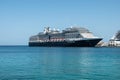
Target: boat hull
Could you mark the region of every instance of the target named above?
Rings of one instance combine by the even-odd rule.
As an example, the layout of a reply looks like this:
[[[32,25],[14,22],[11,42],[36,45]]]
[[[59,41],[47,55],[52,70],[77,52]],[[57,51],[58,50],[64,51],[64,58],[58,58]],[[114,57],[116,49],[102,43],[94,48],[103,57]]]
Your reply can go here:
[[[37,46],[46,47],[95,47],[96,46],[98,42],[102,40],[101,38],[97,39],[88,39],[84,40],[70,41],[62,41],[58,42],[60,41],[56,42],[29,42],[29,46],[33,47]]]

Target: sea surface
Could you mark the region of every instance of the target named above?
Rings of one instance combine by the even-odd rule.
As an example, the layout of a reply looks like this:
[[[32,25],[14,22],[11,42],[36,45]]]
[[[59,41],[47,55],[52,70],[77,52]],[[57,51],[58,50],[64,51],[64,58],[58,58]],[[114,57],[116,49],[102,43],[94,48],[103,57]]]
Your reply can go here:
[[[76,47],[78,48],[70,47],[37,47],[19,46],[1,46],[0,49],[0,80],[120,80],[120,48],[82,48]]]

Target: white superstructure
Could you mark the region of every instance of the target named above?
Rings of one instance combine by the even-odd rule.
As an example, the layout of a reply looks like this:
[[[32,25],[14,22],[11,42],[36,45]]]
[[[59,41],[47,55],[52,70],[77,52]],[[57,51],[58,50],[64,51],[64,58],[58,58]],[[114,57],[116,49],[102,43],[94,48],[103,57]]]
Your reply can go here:
[[[118,31],[110,40],[108,43],[108,46],[111,46],[120,47],[120,31]]]

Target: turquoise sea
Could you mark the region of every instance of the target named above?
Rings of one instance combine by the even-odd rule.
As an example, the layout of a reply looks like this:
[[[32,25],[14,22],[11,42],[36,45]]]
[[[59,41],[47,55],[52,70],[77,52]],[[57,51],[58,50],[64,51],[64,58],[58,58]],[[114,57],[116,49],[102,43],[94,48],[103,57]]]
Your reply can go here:
[[[68,47],[70,48],[64,47],[37,47],[19,46],[1,46],[0,49],[0,80],[120,80],[120,48],[78,48]]]

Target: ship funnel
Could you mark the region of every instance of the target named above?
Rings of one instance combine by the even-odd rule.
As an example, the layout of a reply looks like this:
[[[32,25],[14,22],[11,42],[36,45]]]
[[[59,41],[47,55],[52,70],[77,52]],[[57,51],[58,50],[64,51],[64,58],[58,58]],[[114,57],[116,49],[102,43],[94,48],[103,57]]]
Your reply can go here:
[[[45,27],[44,32],[45,34],[50,32],[50,27]]]

